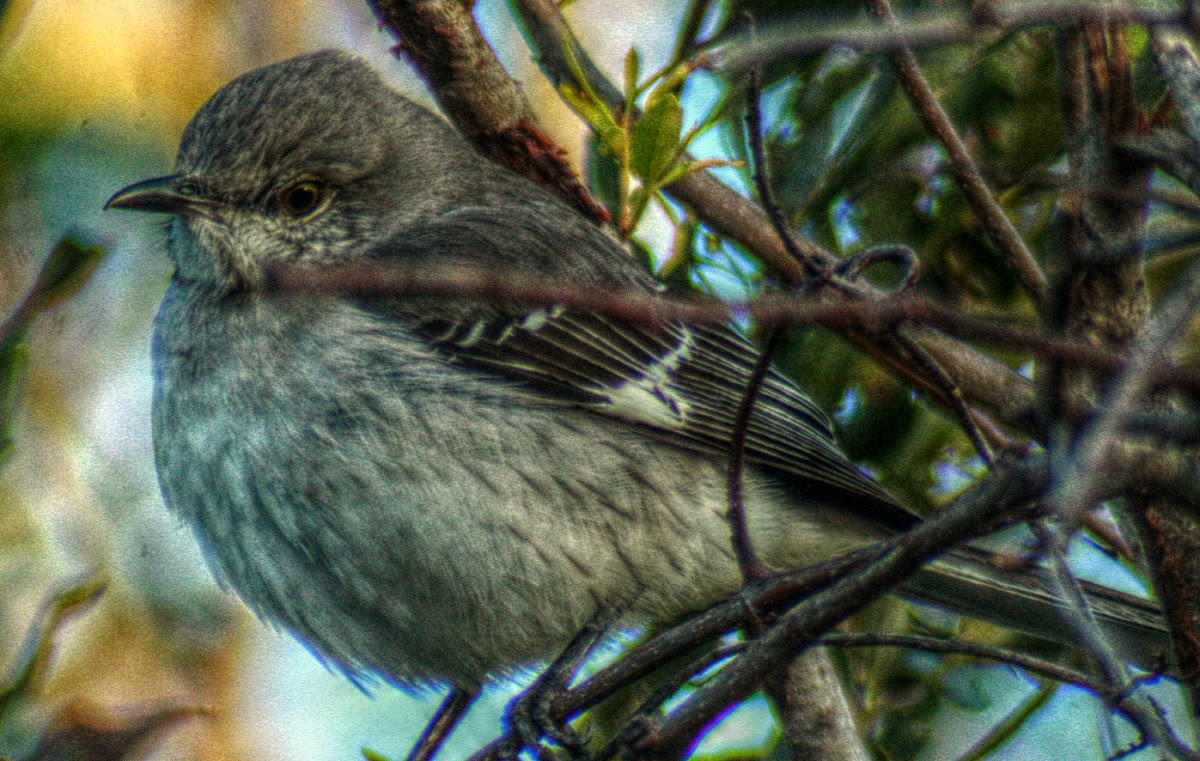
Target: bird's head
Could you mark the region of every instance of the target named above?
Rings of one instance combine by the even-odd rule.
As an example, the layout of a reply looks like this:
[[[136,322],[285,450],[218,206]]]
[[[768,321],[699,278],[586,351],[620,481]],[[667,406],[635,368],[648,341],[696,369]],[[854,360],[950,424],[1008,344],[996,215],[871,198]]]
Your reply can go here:
[[[243,74],[219,90],[196,114],[184,132],[174,174],[133,184],[116,193],[105,206],[172,214],[169,247],[180,277],[228,291],[258,287],[267,268],[278,263],[344,262],[354,259],[407,226],[454,206],[487,164],[439,118],[391,90],[363,61],[342,52],[327,51],[295,58]]]

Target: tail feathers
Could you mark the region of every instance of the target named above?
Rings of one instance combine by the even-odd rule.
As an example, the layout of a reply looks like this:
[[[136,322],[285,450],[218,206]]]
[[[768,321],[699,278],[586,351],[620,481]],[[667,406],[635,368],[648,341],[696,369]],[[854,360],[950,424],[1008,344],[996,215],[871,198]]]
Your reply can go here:
[[[970,616],[1039,637],[1067,644],[1074,644],[1078,641],[1065,623],[1061,613],[1064,602],[1053,590],[1049,572],[1036,566],[1004,567],[994,562],[994,554],[982,549],[968,546],[955,549],[926,568],[904,586],[903,593],[925,601],[940,604]],[[1118,653],[1129,662],[1147,670],[1169,666],[1172,652],[1169,630],[1163,613],[1155,602],[1082,580],[1081,586],[1091,611]]]

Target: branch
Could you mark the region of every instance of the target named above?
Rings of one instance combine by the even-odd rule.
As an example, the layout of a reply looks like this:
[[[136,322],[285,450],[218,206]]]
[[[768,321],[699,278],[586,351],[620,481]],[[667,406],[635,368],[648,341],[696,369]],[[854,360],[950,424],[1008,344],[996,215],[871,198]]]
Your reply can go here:
[[[964,655],[1014,666],[1029,672],[1067,684],[1072,684],[1089,690],[1100,696],[1120,697],[1109,684],[1096,677],[1025,653],[963,640],[937,638],[919,635],[904,635],[881,633],[833,633],[823,636],[817,645],[847,648],[866,647],[898,647],[934,653]]]
[[[1196,753],[1181,742],[1169,728],[1150,701],[1132,699],[1127,687],[1119,687],[1105,680],[1026,654],[967,641],[942,639],[924,636],[883,634],[829,634],[818,643],[826,646],[847,647],[900,647],[938,653],[965,655],[1007,664],[1063,683],[1076,685],[1091,691],[1124,716],[1147,737],[1180,757],[1195,758]],[[1154,728],[1147,731],[1147,724]]]
[[[726,707],[745,698],[760,685],[765,677],[825,634],[829,629],[911,575],[934,555],[977,534],[983,527],[1031,500],[1040,490],[1046,479],[1045,463],[1037,457],[1009,464],[1001,463],[975,488],[898,538],[881,543],[888,553],[879,560],[807,597],[761,638],[749,644],[735,664],[717,673],[668,716],[643,728],[645,733],[632,744],[637,757],[676,757],[693,742]]]
[[[892,57],[905,90],[923,124],[945,147],[951,160],[951,173],[1000,252],[1005,258],[1024,287],[1037,300],[1046,294],[1047,280],[1040,266],[1014,226],[987,186],[979,170],[948,115],[942,107],[911,50],[903,45]],[[889,0],[870,0],[871,8],[895,34],[900,35],[901,29]]]
[[[855,715],[842,677],[826,649],[812,649],[794,658],[776,673],[766,679],[763,689],[772,699],[780,724],[780,745],[773,749],[774,757],[797,759],[819,759],[823,761],[870,761],[875,757],[868,749],[863,735],[855,721]],[[836,710],[830,710],[829,700],[835,701]]]
[[[753,546],[747,525],[744,497],[744,478],[746,442],[755,405],[777,349],[784,335],[782,327],[775,327],[771,331],[762,353],[759,357],[748,382],[738,409],[730,451],[727,482],[728,490],[728,519],[731,528],[733,549],[745,584],[770,574],[770,570],[758,556]]]
[[[995,472],[921,524],[905,534],[799,570],[756,581],[733,598],[720,603],[654,637],[551,701],[548,718],[562,723],[599,704],[669,662],[730,631],[746,627],[765,613],[779,612],[803,600],[784,620],[812,620],[817,629],[854,612],[898,583],[927,557],[941,549],[994,529],[1019,517],[1013,507],[1024,504],[1045,486],[1047,471],[1045,461],[1037,457],[1003,464]],[[473,755],[471,761],[498,759],[499,740]],[[761,647],[766,638],[743,646],[743,653]],[[720,673],[741,671],[740,659]],[[642,721],[635,726],[653,728],[654,722]],[[635,749],[641,759],[640,746],[648,740],[644,736]],[[778,625],[767,637],[777,637]]]
[[[274,266],[266,273],[266,287],[279,293],[388,297],[415,295],[470,298],[545,306],[561,305],[637,323],[724,324],[737,317],[749,317],[763,327],[815,323],[837,330],[880,333],[904,324],[915,323],[962,337],[1022,349],[1036,356],[1111,373],[1123,370],[1128,357],[1083,343],[1038,335],[1022,327],[1016,327],[964,315],[909,293],[856,301],[830,300],[798,294],[767,293],[747,302],[725,302],[710,298],[690,296],[664,296],[643,291],[583,289],[575,284],[537,279],[488,268],[461,267],[403,268],[381,263],[359,262],[318,268],[289,265]],[[1200,369],[1157,362],[1145,371],[1153,388],[1170,387],[1200,392]]]
[[[1186,8],[1181,3],[1170,9],[1146,8],[1123,2],[1099,2],[1095,0],[1060,0],[1056,2],[978,2],[969,6],[943,6],[936,9],[907,14],[896,26],[884,23],[870,24],[857,20],[836,22],[800,17],[752,35],[739,36],[721,41],[719,51],[723,68],[735,76],[756,66],[772,66],[840,44],[865,52],[892,53],[906,49],[917,50],[975,41],[988,34],[997,37],[1033,27],[1070,25],[1086,22],[1104,22],[1162,27],[1188,28],[1192,23]]]
[[[484,155],[558,194],[588,218],[601,223],[609,221],[608,212],[594,200],[566,160],[564,154],[536,125],[536,116],[518,86],[500,64],[467,7],[461,0],[367,0],[379,21],[398,40],[393,52],[406,56],[418,74],[422,76],[445,113]]]
[[[1193,265],[1171,297],[1160,304],[1157,316],[1147,325],[1149,309],[1142,259],[1152,167],[1141,157],[1121,148],[1128,138],[1144,130],[1145,116],[1136,108],[1131,65],[1122,28],[1094,25],[1058,34],[1057,50],[1069,144],[1073,146],[1068,162],[1074,195],[1064,206],[1067,233],[1051,312],[1070,335],[1107,347],[1132,348],[1130,365],[1104,391],[1099,415],[1074,434],[1064,426],[1048,442],[1053,459],[1063,465],[1049,503],[1064,523],[1046,532],[1043,544],[1051,553],[1061,553],[1079,521],[1098,499],[1094,484],[1105,472],[1116,448],[1113,439],[1151,388],[1145,377],[1195,310],[1200,287],[1200,265]],[[1195,695],[1200,687],[1200,655],[1194,594],[1198,545],[1193,510],[1186,509],[1187,494],[1182,488],[1149,501],[1142,490],[1131,489],[1121,514],[1130,517],[1141,547],[1159,550],[1142,553],[1172,625],[1173,644],[1181,675]],[[1105,638],[1091,627],[1084,607],[1066,611],[1067,623],[1090,640],[1092,651],[1114,680],[1123,678],[1121,665],[1112,663]],[[1059,389],[1093,395],[1102,384],[1095,378],[1054,368],[1047,375],[1048,415],[1054,416]],[[1186,461],[1178,468],[1185,472],[1195,465]],[[1186,76],[1186,66],[1173,73]],[[1170,739],[1150,735],[1159,743]]]
[[[1156,315],[1142,336],[1128,353],[1126,367],[1114,382],[1099,406],[1103,412],[1092,425],[1083,430],[1074,449],[1074,454],[1063,467],[1061,479],[1050,496],[1056,509],[1069,525],[1076,525],[1097,500],[1096,472],[1107,459],[1107,454],[1151,385],[1151,378],[1155,369],[1200,308],[1200,261],[1184,274],[1176,288],[1160,306]]]

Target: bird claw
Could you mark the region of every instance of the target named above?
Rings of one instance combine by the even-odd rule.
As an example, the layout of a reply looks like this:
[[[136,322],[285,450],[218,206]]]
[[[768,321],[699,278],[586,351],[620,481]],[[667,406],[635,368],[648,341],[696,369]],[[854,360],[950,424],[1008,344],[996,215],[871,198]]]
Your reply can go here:
[[[580,732],[556,719],[552,707],[553,700],[558,693],[559,686],[549,682],[536,682],[510,706],[506,716],[507,736],[499,748],[501,758],[515,760],[525,748],[531,749],[538,760],[552,757],[547,754],[547,743],[564,750],[569,759],[586,758],[585,750],[590,738],[589,732]]]
[[[563,652],[534,682],[527,690],[512,702],[506,715],[507,735],[498,748],[502,759],[516,759],[524,748],[533,749],[536,759],[548,758],[545,741],[564,750],[569,759],[587,758],[585,750],[590,740],[590,733],[577,731],[555,713],[553,700],[568,689],[572,679],[595,645],[619,616],[619,610],[599,610]]]

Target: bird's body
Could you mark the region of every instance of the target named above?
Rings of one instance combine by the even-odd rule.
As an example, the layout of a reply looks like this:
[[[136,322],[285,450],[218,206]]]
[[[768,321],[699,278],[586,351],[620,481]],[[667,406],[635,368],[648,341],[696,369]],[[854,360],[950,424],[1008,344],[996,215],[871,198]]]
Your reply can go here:
[[[518,385],[491,373],[461,373],[446,357],[425,347],[410,327],[335,297],[298,298],[250,293],[216,295],[175,280],[156,320],[154,435],[165,500],[197,529],[216,570],[259,614],[288,628],[336,664],[409,682],[449,678],[460,685],[553,655],[603,606],[627,606],[635,620],[664,622],[733,594],[741,580],[730,541],[725,464],[720,458],[664,445],[601,413],[577,415],[564,427],[559,404],[540,402]],[[862,520],[833,532],[834,510],[816,525],[782,490],[752,469],[746,486],[749,521],[755,546],[770,564],[783,568],[815,562],[884,534]],[[464,468],[483,489],[459,488]]]
[[[154,446],[165,502],[195,529],[218,576],[263,617],[292,631],[323,657],[351,672],[408,684],[442,680],[467,688],[557,653],[599,610],[621,608],[630,622],[662,624],[734,593],[741,582],[727,521],[727,465],[736,417],[759,354],[732,326],[637,325],[579,311],[429,298],[396,299],[277,293],[264,286],[270,266],[383,262],[395,267],[474,265],[591,288],[653,290],[657,285],[620,246],[545,191],[480,157],[442,121],[388,89],[364,64],[345,54],[320,52],[252,72],[224,87],[199,112],[184,135],[175,176],[130,186],[109,204],[175,214],[168,245],[177,270],[155,322]],[[746,517],[754,549],[774,568],[799,568],[903,529],[917,520],[839,452],[828,419],[788,380],[769,372],[747,431]],[[977,575],[930,595],[953,602],[967,589],[968,607],[1047,618],[1026,578],[1001,591],[999,581]]]

